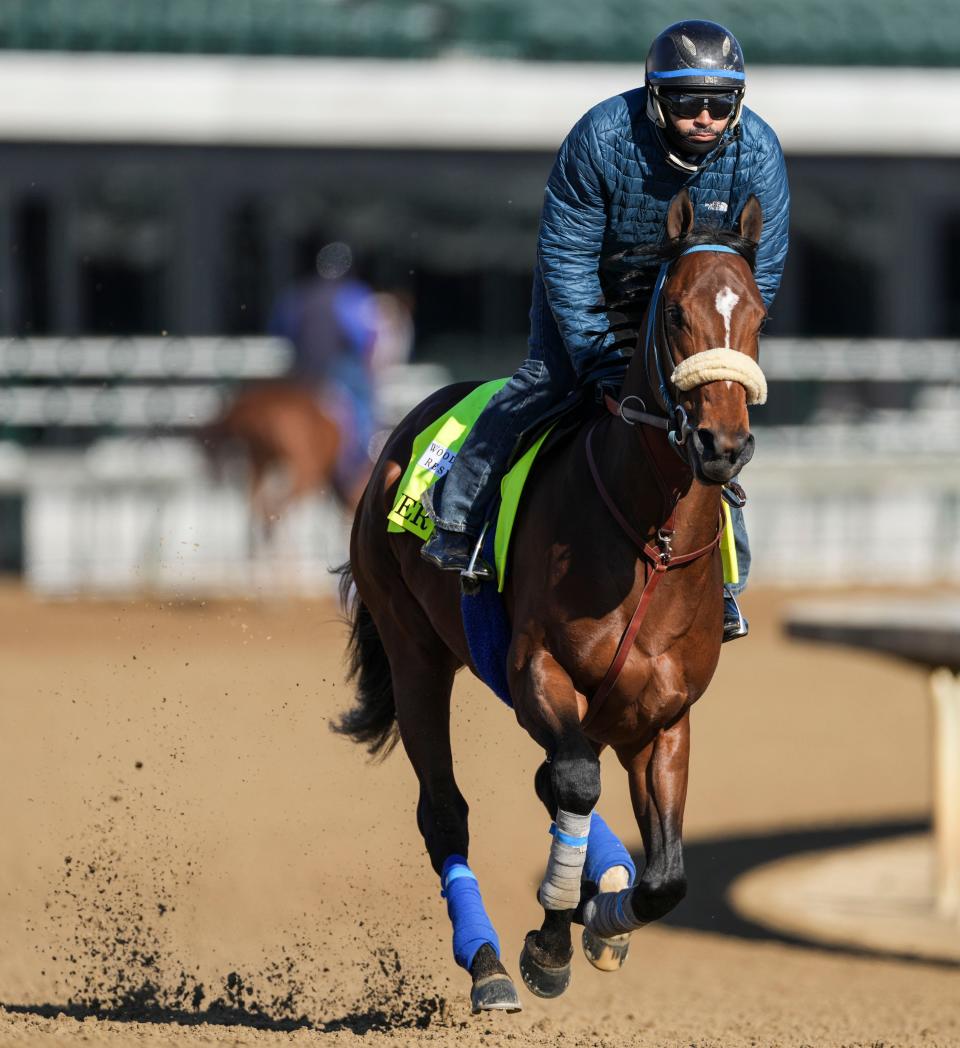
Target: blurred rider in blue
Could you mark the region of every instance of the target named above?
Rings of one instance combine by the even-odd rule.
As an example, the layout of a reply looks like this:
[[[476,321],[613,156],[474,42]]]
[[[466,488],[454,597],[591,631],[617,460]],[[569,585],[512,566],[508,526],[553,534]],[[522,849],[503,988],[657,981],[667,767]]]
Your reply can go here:
[[[323,408],[335,417],[342,437],[336,472],[339,490],[352,491],[370,470],[369,447],[376,428],[372,358],[378,331],[376,298],[368,286],[351,274],[354,259],[349,245],[335,241],[324,246],[316,255],[316,273],[282,292],[272,310],[268,325],[268,333],[288,339],[294,346],[294,361],[289,377],[312,390]]]
[[[654,40],[646,60],[645,85],[603,101],[586,113],[563,141],[546,186],[534,275],[528,359],[489,403],[428,505],[437,526],[421,554],[441,569],[464,571],[468,566],[504,472],[522,434],[585,385],[619,386],[627,365],[605,316],[594,308],[605,298],[601,260],[615,253],[661,240],[670,201],[685,186],[689,191],[698,223],[732,227],[749,195],[756,194],[762,207],[764,224],[754,277],[768,310],[777,292],[788,247],[789,193],[783,155],[774,130],[743,104],[746,82],[742,52],[734,35],[718,23],[690,20],[670,25]],[[724,641],[747,635],[748,625],[735,600],[745,583],[751,559],[741,511],[733,511],[741,583],[725,590]],[[476,573],[489,578],[492,568],[480,561]]]

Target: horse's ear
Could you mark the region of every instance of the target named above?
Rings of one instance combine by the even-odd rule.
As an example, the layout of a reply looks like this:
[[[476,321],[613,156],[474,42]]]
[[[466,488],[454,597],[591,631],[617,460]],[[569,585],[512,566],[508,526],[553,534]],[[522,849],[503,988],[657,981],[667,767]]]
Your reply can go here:
[[[668,239],[673,240],[678,240],[687,236],[693,227],[694,213],[688,190],[684,188],[672,200],[667,214],[666,227]]]
[[[762,208],[756,195],[751,194],[741,212],[739,219],[738,231],[743,238],[754,243],[758,244],[763,226]]]

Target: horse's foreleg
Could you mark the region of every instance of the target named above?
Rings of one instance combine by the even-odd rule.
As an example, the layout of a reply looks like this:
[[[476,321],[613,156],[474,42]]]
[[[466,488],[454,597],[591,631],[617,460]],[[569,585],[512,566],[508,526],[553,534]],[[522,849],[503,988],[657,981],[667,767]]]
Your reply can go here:
[[[434,649],[422,664],[408,644],[401,659],[391,662],[398,725],[402,742],[421,785],[416,818],[433,867],[441,881],[441,889],[453,927],[453,949],[456,962],[470,972],[472,979],[471,1003],[474,1010],[520,1010],[520,1002],[511,979],[499,961],[499,940],[483,906],[478,883],[468,864],[468,806],[455,781],[449,733],[449,706],[454,666],[445,667]]]
[[[539,769],[535,782],[536,791],[555,821],[550,829],[553,837],[546,870],[537,895],[545,911],[541,929],[528,933],[521,957],[521,972],[528,987],[540,997],[555,997],[564,991],[569,983],[572,953],[570,925],[579,902],[592,813],[600,794],[600,773],[598,756],[581,730],[576,695],[569,678],[549,656],[542,652],[527,668],[526,687],[519,693],[518,714],[529,732],[547,749],[547,761]]]
[[[615,892],[635,884],[636,867],[628,851],[595,809],[590,818],[588,844],[582,876],[579,912],[587,900],[599,892]],[[602,939],[584,927],[582,943],[585,954],[592,965],[599,970],[608,972],[619,970],[625,962],[629,948],[629,934],[619,935],[609,939]],[[556,818],[557,806],[551,783],[551,764],[545,761],[538,770],[535,782],[536,792],[552,818]],[[600,748],[594,746],[594,751],[599,756]]]
[[[644,869],[635,886],[616,892],[602,892],[584,906],[584,920],[588,929],[604,938],[634,930],[667,914],[686,894],[686,880],[682,851],[682,821],[686,795],[689,749],[689,711],[642,750],[617,752],[628,773],[634,809],[643,840],[646,860]]]

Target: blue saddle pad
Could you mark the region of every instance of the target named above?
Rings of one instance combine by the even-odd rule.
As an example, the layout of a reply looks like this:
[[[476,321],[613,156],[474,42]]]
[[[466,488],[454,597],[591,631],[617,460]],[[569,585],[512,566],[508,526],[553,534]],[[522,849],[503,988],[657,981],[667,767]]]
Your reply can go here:
[[[495,580],[481,582],[477,593],[461,595],[461,611],[464,628],[472,660],[480,677],[508,707],[513,707],[508,685],[506,671],[507,658],[511,637],[511,631],[502,598]],[[494,563],[495,529],[489,528],[482,549],[483,558],[490,564]]]

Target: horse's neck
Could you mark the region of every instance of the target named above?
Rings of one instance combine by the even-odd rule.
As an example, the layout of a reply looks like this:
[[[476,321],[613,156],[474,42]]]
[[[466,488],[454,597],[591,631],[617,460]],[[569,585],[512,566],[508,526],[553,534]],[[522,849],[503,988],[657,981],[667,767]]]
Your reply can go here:
[[[637,397],[644,402],[647,410],[654,413],[667,413],[659,392],[659,378],[654,354],[646,350],[646,339],[649,311],[643,313],[639,326],[635,331],[637,339],[636,346],[625,375],[620,395]]]
[[[611,418],[604,435],[604,449],[598,468],[603,481],[618,507],[636,531],[652,537],[675,510],[675,528],[674,553],[682,554],[705,545],[715,535],[720,508],[720,487],[700,483],[667,443],[665,431],[650,427],[641,432],[641,424],[631,425],[618,418]],[[648,411],[658,412],[660,404],[651,387],[653,379],[645,374],[643,355],[638,352],[630,363],[620,397],[640,397]]]

